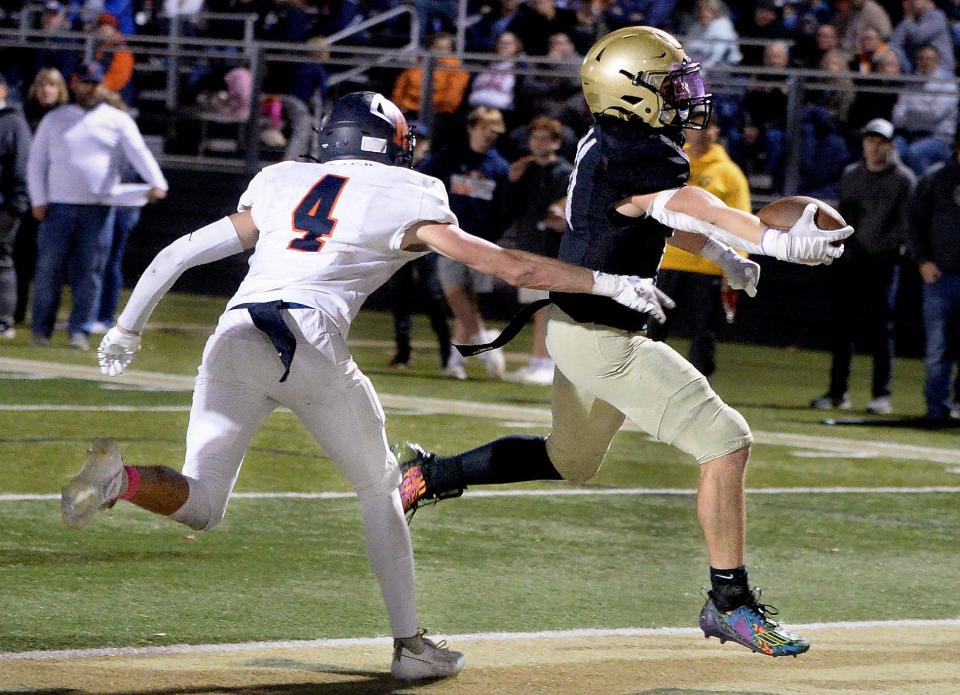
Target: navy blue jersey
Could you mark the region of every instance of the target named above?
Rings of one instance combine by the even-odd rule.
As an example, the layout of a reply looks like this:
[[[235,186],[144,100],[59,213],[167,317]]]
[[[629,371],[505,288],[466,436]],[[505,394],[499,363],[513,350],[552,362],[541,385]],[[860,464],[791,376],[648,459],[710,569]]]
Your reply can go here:
[[[682,132],[674,129],[654,130],[643,124],[635,124],[610,118],[600,118],[579,143],[574,170],[571,174],[567,197],[567,230],[562,239],[559,256],[562,261],[603,272],[652,278],[656,273],[664,252],[666,238],[672,233],[669,228],[648,217],[630,218],[616,212],[615,205],[630,195],[643,194],[680,187],[686,184],[690,174],[689,161],[682,149]],[[578,322],[591,322],[631,331],[643,330],[648,315],[635,312],[609,298],[583,294],[551,293],[554,303]]]

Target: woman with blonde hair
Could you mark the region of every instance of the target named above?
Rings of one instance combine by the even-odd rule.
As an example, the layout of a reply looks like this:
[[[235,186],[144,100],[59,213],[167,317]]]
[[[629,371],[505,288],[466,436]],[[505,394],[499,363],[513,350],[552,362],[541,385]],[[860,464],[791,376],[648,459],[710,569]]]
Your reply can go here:
[[[32,133],[35,133],[40,121],[46,113],[68,102],[69,94],[65,79],[57,68],[44,68],[39,70],[28,90],[24,106],[24,114]],[[14,264],[17,270],[17,301],[14,313],[14,323],[22,323],[25,317],[30,285],[33,276],[36,257],[36,239],[37,223],[30,215],[26,215],[22,220],[14,248]]]
[[[37,74],[28,90],[25,107],[25,115],[31,130],[35,132],[41,118],[48,112],[69,101],[69,93],[65,79],[57,68],[43,68]]]

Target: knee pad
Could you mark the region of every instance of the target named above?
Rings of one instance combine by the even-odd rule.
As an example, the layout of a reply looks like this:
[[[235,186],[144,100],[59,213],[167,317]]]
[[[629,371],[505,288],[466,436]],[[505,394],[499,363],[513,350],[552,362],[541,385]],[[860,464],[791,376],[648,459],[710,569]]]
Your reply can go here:
[[[193,478],[188,478],[189,486],[188,500],[170,518],[195,530],[202,531],[208,531],[212,529],[222,521],[225,515],[229,494],[212,492],[211,487],[201,480]]]
[[[693,456],[699,464],[750,446],[752,442],[752,435],[748,424],[740,413],[723,402],[706,383],[705,378],[688,385],[675,394],[665,410],[658,438]]]

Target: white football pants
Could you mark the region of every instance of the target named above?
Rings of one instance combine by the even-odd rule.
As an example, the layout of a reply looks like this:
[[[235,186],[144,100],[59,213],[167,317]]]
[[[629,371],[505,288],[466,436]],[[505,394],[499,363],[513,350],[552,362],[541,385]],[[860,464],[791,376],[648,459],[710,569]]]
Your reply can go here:
[[[320,310],[295,308],[281,312],[298,343],[287,381],[279,382],[284,369],[269,338],[254,326],[248,311],[241,309],[224,312],[214,334],[208,339],[196,381],[187,434],[185,462],[182,471],[191,486],[187,502],[171,518],[199,530],[210,530],[222,520],[252,435],[272,411],[281,405],[294,412],[352,485],[360,499],[365,522],[368,557],[381,584],[395,636],[412,636],[417,629],[413,560],[411,542],[396,489],[401,477],[395,458],[389,450],[384,427],[384,413],[372,385],[353,360],[348,347],[331,320]]]

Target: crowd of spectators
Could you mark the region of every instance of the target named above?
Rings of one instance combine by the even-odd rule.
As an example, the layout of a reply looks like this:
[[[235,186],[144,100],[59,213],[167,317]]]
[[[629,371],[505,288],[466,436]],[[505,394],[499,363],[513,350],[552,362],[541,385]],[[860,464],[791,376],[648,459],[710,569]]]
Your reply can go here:
[[[805,77],[795,154],[800,157],[798,192],[834,196],[842,168],[857,156],[859,128],[875,117],[887,118],[897,127],[897,153],[918,174],[947,157],[956,125],[955,55],[960,41],[960,4],[943,0],[762,0],[467,0],[465,45],[455,46],[458,0],[413,0],[422,46],[436,53],[433,111],[441,116],[437,139],[459,134],[467,112],[480,105],[500,109],[522,150],[523,127],[540,114],[560,120],[574,139],[590,124],[579,94],[574,66],[589,46],[603,33],[632,24],[652,24],[683,37],[690,55],[721,75],[716,111],[722,141],[759,191],[781,192],[786,181],[788,83],[783,72],[798,68],[836,73],[836,77]],[[391,47],[403,44],[410,33],[409,14],[349,34],[362,21],[399,5],[399,0],[190,0],[47,0],[40,11],[14,1],[4,3],[0,25],[16,26],[27,11],[28,25],[54,35],[65,30],[88,32],[94,39],[94,58],[104,67],[106,85],[131,106],[138,107],[138,60],[124,38],[133,35],[164,35],[176,20],[181,36],[236,40],[244,37],[243,21],[204,13],[239,13],[251,17],[253,39],[316,46],[312,62],[267,64],[261,89],[265,103],[250,104],[250,66],[242,59],[199,60],[181,86],[182,102],[227,121],[226,109],[238,123],[257,108],[265,122],[262,143],[280,149],[304,137],[291,131],[304,112],[327,96],[329,37],[347,31],[337,45]],[[20,60],[3,62],[12,100],[25,99],[26,88],[41,69],[54,68],[69,76],[83,55],[58,36]],[[418,115],[422,68],[417,66],[402,72],[369,73],[370,86],[391,95],[408,114]],[[472,64],[453,56],[465,52],[494,54],[503,60]],[[769,67],[750,79],[741,71],[732,79],[722,66]],[[900,74],[925,78],[925,85],[906,88]],[[530,66],[526,58],[554,60],[536,63],[538,74],[515,74]],[[811,162],[831,152],[829,171]]]
[[[245,52],[188,60],[189,73],[180,84],[180,107],[210,121],[242,126],[259,114],[261,143],[289,159],[307,150],[311,122],[330,98],[362,86],[388,94],[420,128],[435,160],[448,152],[470,153],[471,114],[497,112],[496,142],[479,154],[502,158],[502,168],[530,156],[528,127],[535,118],[549,118],[561,128],[558,157],[573,160],[575,143],[592,121],[580,92],[577,66],[587,48],[608,31],[635,24],[658,26],[681,37],[691,57],[703,63],[715,98],[716,137],[759,195],[793,192],[836,200],[844,170],[862,157],[862,127],[880,117],[893,125],[892,143],[898,158],[916,177],[952,159],[958,116],[957,55],[960,50],[960,2],[944,0],[506,0],[467,0],[464,45],[457,45],[458,0],[412,0],[420,47],[432,54],[432,106],[425,115],[422,97],[424,60],[405,70],[375,67],[331,90],[327,78],[339,69],[330,45],[386,48],[404,45],[412,33],[409,13],[360,30],[360,22],[401,4],[394,0],[47,0],[38,11],[13,0],[0,8],[0,26],[30,26],[52,36],[21,53],[5,48],[0,66],[12,102],[20,102],[32,129],[45,112],[63,103],[67,91],[61,76],[73,74],[85,55],[61,33],[67,30],[86,32],[93,57],[104,73],[103,85],[121,106],[143,107],[142,65],[152,64],[155,73],[166,69],[163,55],[138,56],[132,35],[164,35],[175,29],[181,36],[237,40],[245,37],[243,20],[202,13],[242,13],[252,19],[252,39],[312,46],[306,62],[269,61],[258,86]],[[464,305],[455,331],[459,340],[483,336],[478,307]],[[477,166],[466,166],[451,193],[482,188]],[[510,219],[493,229],[471,230],[494,238],[509,228]],[[237,129],[234,152],[241,153],[246,137]],[[23,318],[19,305],[13,319]]]

